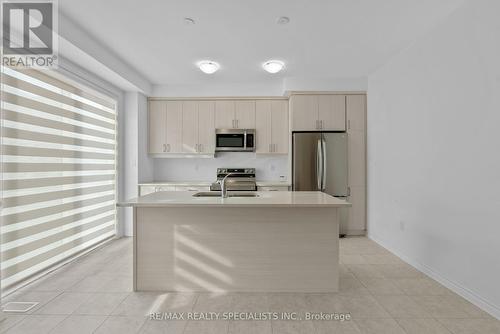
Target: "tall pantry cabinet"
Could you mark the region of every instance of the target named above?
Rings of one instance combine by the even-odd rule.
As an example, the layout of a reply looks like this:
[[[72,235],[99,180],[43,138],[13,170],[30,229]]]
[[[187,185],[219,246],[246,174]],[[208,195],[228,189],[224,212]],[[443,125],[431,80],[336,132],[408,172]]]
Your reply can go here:
[[[348,176],[349,194],[348,201],[353,205],[348,210],[347,226],[343,226],[343,232],[349,235],[364,235],[366,231],[366,95],[346,95],[346,131],[348,135]]]

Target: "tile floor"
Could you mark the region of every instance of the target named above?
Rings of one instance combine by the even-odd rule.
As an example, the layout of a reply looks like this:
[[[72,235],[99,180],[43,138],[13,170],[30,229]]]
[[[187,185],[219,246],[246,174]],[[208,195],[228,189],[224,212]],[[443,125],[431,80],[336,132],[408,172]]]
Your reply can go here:
[[[331,294],[253,293],[214,294],[200,293],[132,293],[132,245],[130,237],[119,239],[64,267],[7,297],[4,301],[40,301],[39,305],[27,314],[8,314],[6,320],[0,324],[0,333],[107,333],[185,333],[257,333],[261,334],[298,333],[314,334],[333,333],[431,334],[500,333],[500,322],[412,267],[366,237],[341,239],[341,269],[340,292]],[[262,312],[268,311],[350,313],[351,321],[162,321],[148,320],[150,311],[165,312],[215,312],[219,311]]]

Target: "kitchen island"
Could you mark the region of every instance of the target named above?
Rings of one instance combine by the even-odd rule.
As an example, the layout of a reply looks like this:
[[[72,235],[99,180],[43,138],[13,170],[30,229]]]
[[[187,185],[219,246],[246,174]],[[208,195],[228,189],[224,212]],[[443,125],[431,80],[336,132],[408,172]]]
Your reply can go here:
[[[192,192],[156,192],[119,204],[119,206],[132,206],[134,211],[134,291],[199,291],[222,292],[228,291],[295,292],[338,292],[339,271],[338,254],[338,209],[351,204],[321,192],[254,192],[245,194],[253,197],[195,197]]]

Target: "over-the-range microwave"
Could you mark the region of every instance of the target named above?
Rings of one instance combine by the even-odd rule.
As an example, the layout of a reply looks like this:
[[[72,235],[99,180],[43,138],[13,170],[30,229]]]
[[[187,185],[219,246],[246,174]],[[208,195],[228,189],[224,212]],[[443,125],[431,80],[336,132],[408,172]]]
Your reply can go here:
[[[215,151],[224,152],[255,152],[255,129],[216,129],[216,142]]]

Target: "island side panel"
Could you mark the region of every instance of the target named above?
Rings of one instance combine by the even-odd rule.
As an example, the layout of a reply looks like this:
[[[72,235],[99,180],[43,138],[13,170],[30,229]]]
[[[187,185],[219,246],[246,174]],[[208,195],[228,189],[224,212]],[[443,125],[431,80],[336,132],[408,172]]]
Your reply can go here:
[[[337,209],[330,207],[301,208],[297,207],[279,208],[256,207],[252,208],[180,207],[153,207],[149,208],[136,208],[135,276],[137,291],[248,291],[277,292],[338,292],[339,269],[338,260],[338,226]]]

